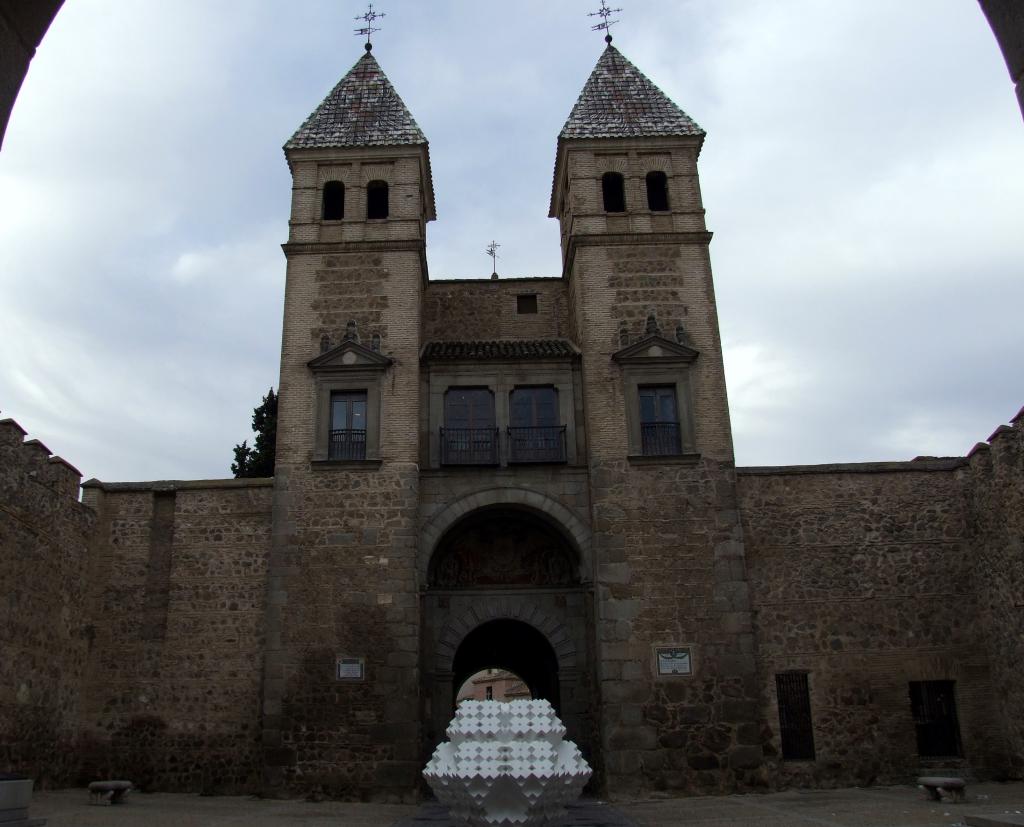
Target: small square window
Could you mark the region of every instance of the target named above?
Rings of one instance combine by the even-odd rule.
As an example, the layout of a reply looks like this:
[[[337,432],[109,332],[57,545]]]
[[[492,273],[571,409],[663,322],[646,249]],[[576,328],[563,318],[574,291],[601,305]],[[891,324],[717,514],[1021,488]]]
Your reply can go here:
[[[517,296],[517,314],[538,314],[538,299],[537,294],[523,294]]]

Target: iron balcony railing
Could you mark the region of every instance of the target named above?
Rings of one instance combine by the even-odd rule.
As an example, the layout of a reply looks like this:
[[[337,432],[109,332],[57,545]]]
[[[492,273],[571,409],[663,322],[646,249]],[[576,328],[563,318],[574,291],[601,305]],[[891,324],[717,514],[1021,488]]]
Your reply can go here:
[[[508,427],[509,463],[562,463],[566,461],[566,426],[546,426]]]
[[[499,464],[499,431],[495,428],[440,428],[441,461],[443,465],[472,465],[491,466]]]
[[[681,453],[680,442],[680,429],[678,423],[666,422],[641,423],[642,454],[646,456],[675,455]]]
[[[362,460],[366,458],[366,430],[349,429],[331,430],[330,435],[328,458],[334,460]]]

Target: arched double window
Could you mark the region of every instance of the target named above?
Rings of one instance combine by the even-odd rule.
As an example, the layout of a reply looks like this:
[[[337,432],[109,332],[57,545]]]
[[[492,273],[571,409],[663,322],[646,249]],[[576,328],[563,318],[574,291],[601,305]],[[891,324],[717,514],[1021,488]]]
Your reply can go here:
[[[343,182],[333,180],[324,183],[322,198],[322,219],[327,221],[334,220],[340,220],[344,218],[345,202],[345,188]]]
[[[385,219],[389,217],[389,199],[388,184],[384,181],[376,180],[367,183],[367,219]]]
[[[602,177],[602,189],[604,212],[617,213],[625,212],[625,202],[624,179],[622,174],[615,172],[606,172]]]
[[[646,179],[646,183],[648,207],[651,211],[669,211],[669,205],[667,181],[667,177],[665,173],[661,171],[652,171],[647,174]]]

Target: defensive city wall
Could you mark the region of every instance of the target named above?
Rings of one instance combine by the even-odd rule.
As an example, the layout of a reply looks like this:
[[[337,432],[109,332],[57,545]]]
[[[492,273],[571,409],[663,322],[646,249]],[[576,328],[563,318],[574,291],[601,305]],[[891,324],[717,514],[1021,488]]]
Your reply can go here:
[[[647,700],[637,712],[636,729],[653,737],[625,743],[616,760],[635,775],[637,788],[701,789],[700,772],[731,778],[741,787],[823,786],[904,781],[919,770],[907,697],[908,681],[955,679],[963,747],[960,771],[984,777],[1024,777],[1024,687],[1017,668],[1024,658],[1024,416],[1020,414],[963,458],[921,458],[908,462],[737,469],[738,505],[746,541],[746,574],[755,633],[760,725],[729,732],[713,723],[736,718],[727,696],[703,702],[664,684],[639,691]],[[130,775],[143,787],[168,790],[253,791],[261,786],[261,709],[272,491],[269,480],[85,484],[82,502],[76,498],[79,473],[8,419],[0,422],[0,738],[0,769],[24,772],[51,786],[104,775]],[[816,761],[781,761],[774,675],[807,672],[812,704]],[[583,482],[548,495],[574,514],[586,513]],[[363,733],[353,732],[352,764],[375,761],[358,749],[374,726],[372,705],[366,706]],[[465,494],[455,479],[428,499],[429,515],[442,512],[444,499]],[[656,604],[642,607],[645,623],[672,624],[671,607]],[[740,746],[765,763],[747,772]],[[306,782],[330,788],[330,778],[306,778]],[[600,686],[610,687],[602,665],[596,667]]]

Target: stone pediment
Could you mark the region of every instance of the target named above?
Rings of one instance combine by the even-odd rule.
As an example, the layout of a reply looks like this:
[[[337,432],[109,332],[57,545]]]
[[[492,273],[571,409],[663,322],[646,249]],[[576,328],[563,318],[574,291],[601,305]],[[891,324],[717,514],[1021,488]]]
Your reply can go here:
[[[697,350],[686,345],[665,338],[659,335],[651,335],[623,348],[612,355],[612,359],[620,364],[685,363],[692,363],[699,354]]]
[[[321,354],[308,362],[308,367],[315,372],[335,372],[376,370],[381,371],[386,369],[393,363],[392,359],[364,346],[353,340],[347,340]]]

